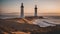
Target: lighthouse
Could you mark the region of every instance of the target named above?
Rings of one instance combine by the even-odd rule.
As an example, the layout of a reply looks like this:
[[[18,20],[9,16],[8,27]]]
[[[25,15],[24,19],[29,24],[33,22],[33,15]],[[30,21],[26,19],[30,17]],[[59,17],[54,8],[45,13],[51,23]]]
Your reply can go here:
[[[35,11],[34,16],[37,17],[37,6],[36,4],[34,10],[35,8]]]
[[[22,2],[21,4],[21,11],[20,15],[21,13],[20,18],[22,18],[24,17],[24,7]]]

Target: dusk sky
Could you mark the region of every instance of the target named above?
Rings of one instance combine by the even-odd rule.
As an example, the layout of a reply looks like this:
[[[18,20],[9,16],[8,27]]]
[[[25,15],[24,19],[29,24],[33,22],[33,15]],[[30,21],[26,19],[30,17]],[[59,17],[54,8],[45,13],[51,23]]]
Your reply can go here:
[[[19,15],[20,11],[22,11],[20,9],[21,4],[23,2],[24,5],[24,13],[34,13],[34,8],[36,4],[38,8],[38,15],[40,15],[39,13],[50,13],[45,15],[52,15],[51,13],[54,13],[53,15],[59,15],[60,16],[60,0],[0,0],[0,3],[1,3],[1,10],[0,11],[1,11],[1,14],[5,14],[5,13],[13,13],[13,14],[15,13]],[[31,14],[32,16],[33,14]],[[27,14],[26,14],[27,15]],[[42,15],[42,14],[41,15]]]

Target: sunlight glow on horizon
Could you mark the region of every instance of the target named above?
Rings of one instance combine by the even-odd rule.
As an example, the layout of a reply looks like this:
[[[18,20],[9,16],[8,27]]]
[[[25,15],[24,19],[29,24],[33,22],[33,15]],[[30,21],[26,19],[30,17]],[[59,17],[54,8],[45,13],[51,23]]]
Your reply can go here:
[[[2,11],[1,9],[2,12],[0,13],[14,13],[15,12],[20,13],[21,9],[20,11],[21,7],[20,9],[21,3],[22,1],[24,4],[24,13],[34,13],[34,8],[36,3],[38,8],[38,13],[60,13],[60,1],[56,0],[58,1],[52,1],[54,0],[50,1],[46,0],[47,1],[43,0],[45,1],[39,0],[17,0],[13,1],[11,0],[12,2],[9,1],[7,2],[8,1],[4,2],[6,1],[2,2],[2,8],[1,6]]]

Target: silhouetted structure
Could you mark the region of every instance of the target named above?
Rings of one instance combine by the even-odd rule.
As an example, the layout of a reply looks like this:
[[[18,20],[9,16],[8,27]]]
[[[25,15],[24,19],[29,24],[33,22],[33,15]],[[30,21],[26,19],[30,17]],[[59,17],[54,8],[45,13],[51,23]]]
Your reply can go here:
[[[35,6],[34,10],[35,8],[35,12],[34,16],[37,17],[37,5],[35,5]]]
[[[24,16],[24,7],[22,2],[21,4],[21,18],[25,17]]]

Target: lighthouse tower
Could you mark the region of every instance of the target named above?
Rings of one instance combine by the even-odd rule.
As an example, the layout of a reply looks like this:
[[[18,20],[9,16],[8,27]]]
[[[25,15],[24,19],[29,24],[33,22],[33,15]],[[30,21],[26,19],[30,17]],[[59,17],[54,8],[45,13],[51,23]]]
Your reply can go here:
[[[37,6],[36,4],[34,10],[35,8],[35,11],[34,16],[37,17]]]
[[[21,13],[20,17],[23,18],[24,16],[24,7],[22,2],[21,5]]]

